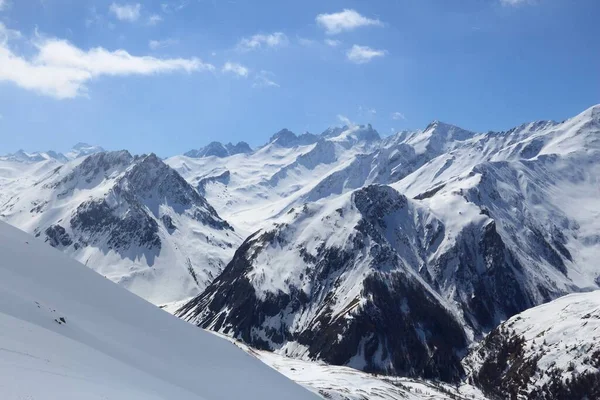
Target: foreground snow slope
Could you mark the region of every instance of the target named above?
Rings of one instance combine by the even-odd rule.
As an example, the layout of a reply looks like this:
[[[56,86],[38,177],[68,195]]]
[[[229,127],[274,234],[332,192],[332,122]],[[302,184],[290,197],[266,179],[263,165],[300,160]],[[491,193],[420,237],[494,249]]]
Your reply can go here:
[[[600,399],[600,290],[588,293],[567,295],[549,303],[528,310],[509,319],[489,334],[465,360],[466,369],[470,370],[470,380],[496,398],[527,399]]]
[[[121,288],[65,255],[4,223],[0,223],[0,361],[0,399],[90,399],[94,400],[175,399],[229,400],[234,399],[310,399],[316,397],[228,342],[177,319]]]

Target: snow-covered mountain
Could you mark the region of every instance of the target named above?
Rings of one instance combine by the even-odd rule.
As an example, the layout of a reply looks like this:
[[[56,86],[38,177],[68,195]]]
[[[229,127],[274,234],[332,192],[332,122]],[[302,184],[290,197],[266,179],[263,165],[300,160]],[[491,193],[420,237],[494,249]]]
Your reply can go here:
[[[184,156],[195,158],[210,157],[212,156],[221,158],[231,156],[236,154],[249,153],[253,152],[249,145],[245,142],[239,142],[235,145],[231,143],[223,144],[219,142],[211,142],[206,146],[200,149],[196,150],[191,150],[185,153]]]
[[[0,216],[5,220],[68,254],[105,276],[155,304],[161,304],[184,300],[199,293],[223,268],[242,239],[227,222],[220,218],[210,204],[176,172],[154,155],[133,156],[126,151],[96,153],[55,167],[49,171],[45,168],[28,179],[29,187],[24,187],[17,178],[4,184],[9,189],[14,186],[11,197],[0,203]]]
[[[75,261],[21,231],[0,222],[0,328],[1,333],[0,382],[0,398],[5,399],[82,399],[147,400],[151,399],[212,400],[237,399],[307,400],[319,398],[223,339],[194,327],[166,313],[114,284]]]
[[[34,234],[159,305],[181,300],[205,290],[178,311],[179,317],[263,349],[305,360],[319,360],[371,371],[458,382],[465,374],[463,359],[470,346],[511,316],[565,294],[599,288],[600,272],[594,257],[600,253],[600,184],[600,105],[560,123],[544,121],[525,124],[505,132],[476,133],[437,121],[418,131],[405,131],[382,139],[370,125],[330,128],[321,134],[296,134],[284,129],[273,135],[267,144],[253,151],[234,151],[232,146],[212,144],[199,151],[161,161],[155,156],[134,157],[126,153],[104,153],[66,163],[48,159],[27,163],[22,174],[11,160],[0,160],[0,214],[10,222]]]
[[[164,161],[176,170],[189,182],[198,189],[226,220],[231,221],[234,226],[247,235],[252,233],[267,221],[285,212],[294,205],[303,203],[308,193],[326,177],[354,160],[359,155],[370,152],[379,145],[379,134],[370,126],[356,126],[327,130],[322,135],[306,134],[297,135],[285,128],[273,135],[268,143],[251,153],[242,153],[227,157],[209,156],[198,158],[177,155]],[[333,193],[341,193],[346,186],[341,179],[339,186],[328,191],[324,190],[313,198],[325,197]],[[358,181],[347,184],[353,187],[362,187],[363,181]]]
[[[84,143],[78,143],[70,150],[65,154],[52,150],[44,152],[35,152],[29,153],[19,149],[17,152],[3,156],[0,156],[0,161],[13,161],[21,163],[34,163],[52,160],[63,163],[82,157],[104,151],[103,147],[91,145]]]
[[[329,131],[313,144],[300,143],[287,132],[245,159],[227,158],[204,175],[196,175],[210,163],[195,163],[180,157],[168,161],[195,184],[202,182],[204,192],[220,213],[244,227],[259,226],[258,217],[268,222],[246,239],[224,271],[202,294],[180,309],[178,315],[197,324],[243,340],[253,346],[296,357],[315,359],[375,371],[456,380],[463,374],[460,360],[471,343],[512,315],[562,295],[599,286],[600,269],[593,257],[600,252],[600,210],[596,204],[600,194],[600,105],[562,123],[540,122],[523,125],[507,132],[474,133],[436,121],[420,132],[402,132],[385,140],[364,139],[351,128]],[[233,179],[237,175],[253,171],[244,178]],[[284,136],[286,147],[277,143]],[[205,180],[212,174],[220,179]],[[260,171],[251,165],[264,165]]]
[[[595,399],[600,397],[600,290],[588,293],[568,295],[543,305],[528,310],[511,318],[492,331],[471,353],[465,360],[465,365],[469,373],[469,381],[478,385],[494,398],[567,400],[572,399]]]

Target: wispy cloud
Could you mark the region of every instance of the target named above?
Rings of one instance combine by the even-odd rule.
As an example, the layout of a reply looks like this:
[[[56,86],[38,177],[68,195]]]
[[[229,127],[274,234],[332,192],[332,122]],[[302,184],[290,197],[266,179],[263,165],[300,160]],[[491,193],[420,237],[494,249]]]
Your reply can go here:
[[[353,47],[347,51],[346,55],[349,61],[358,64],[362,64],[370,62],[372,59],[385,56],[388,52],[385,50],[380,50],[371,48],[367,46],[353,45]]]
[[[529,4],[532,3],[532,0],[500,0],[500,3],[505,6],[517,6],[525,4]]]
[[[330,46],[331,47],[336,47],[342,44],[343,43],[339,40],[329,39],[325,39],[324,41],[326,45]]]
[[[246,38],[242,38],[239,42],[237,46],[238,50],[246,51],[255,50],[263,48],[274,48],[286,46],[289,42],[288,37],[284,33],[280,32],[276,32],[271,34],[256,34],[250,37]]]
[[[359,106],[358,112],[359,110],[359,115],[375,116],[377,113],[376,109],[368,107]]]
[[[404,120],[406,119],[404,114],[400,112],[395,112],[391,114],[391,118],[394,120]]]
[[[231,73],[236,75],[240,77],[247,77],[249,73],[249,69],[246,67],[238,63],[231,62],[227,62],[223,65],[222,70],[222,72],[227,73]]]
[[[273,73],[265,70],[261,70],[254,78],[254,82],[251,87],[258,88],[271,87],[278,88],[281,86],[273,80],[275,78]]]
[[[345,125],[349,127],[352,127],[356,125],[347,117],[343,115],[339,114],[338,113],[337,118],[338,120]]]
[[[114,14],[116,18],[122,21],[133,22],[137,21],[139,19],[141,11],[141,4],[137,3],[133,4],[122,4],[112,3],[109,7],[109,11]]]
[[[337,13],[327,14],[321,14],[317,15],[316,20],[317,24],[324,28],[327,34],[333,35],[341,33],[345,31],[350,31],[360,27],[369,26],[382,26],[383,24],[379,19],[371,19],[360,14],[356,11],[352,9],[345,9],[342,11]]]
[[[4,10],[7,6],[8,4],[8,0],[0,0],[0,11]]]
[[[163,21],[163,19],[160,15],[156,14],[155,14],[148,16],[147,24],[151,26],[157,25],[159,23]]]
[[[163,73],[182,72],[191,72],[205,70],[214,70],[214,66],[203,62],[197,58],[173,58],[165,59],[146,56],[134,56],[124,50],[109,51],[101,47],[83,50],[64,40],[53,38],[46,39],[38,37],[30,43],[38,52],[29,58],[14,53],[9,46],[8,39],[0,41],[0,81],[11,82],[22,88],[59,99],[72,98],[86,94],[87,90],[86,84],[93,79],[105,76],[152,75]],[[8,29],[0,22],[0,38],[8,38],[10,34]]]
[[[150,40],[148,43],[149,48],[153,50],[155,50],[172,46],[179,43],[180,42],[176,39],[165,39],[161,40]]]
[[[179,2],[171,1],[171,3],[161,3],[161,10],[165,13],[169,14],[173,12],[179,11],[183,9],[189,4],[189,0],[180,0]]]

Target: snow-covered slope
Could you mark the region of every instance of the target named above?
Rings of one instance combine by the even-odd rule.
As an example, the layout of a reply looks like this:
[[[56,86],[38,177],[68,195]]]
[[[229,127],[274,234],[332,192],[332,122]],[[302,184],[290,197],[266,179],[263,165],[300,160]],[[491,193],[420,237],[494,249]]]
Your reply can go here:
[[[562,123],[542,122],[527,124],[507,132],[478,134],[437,122],[420,132],[404,132],[370,146],[375,151],[347,155],[346,163],[334,158],[334,165],[285,199],[288,205],[275,212],[276,219],[246,240],[225,270],[206,291],[179,310],[179,315],[197,324],[283,354],[353,366],[362,369],[455,380],[462,370],[458,361],[468,345],[512,315],[567,293],[598,287],[600,270],[593,256],[600,253],[600,210],[596,199],[600,198],[600,105]],[[338,130],[308,149],[326,146],[342,134]],[[328,190],[310,197],[326,181]],[[299,181],[308,177],[307,172],[292,176]],[[371,181],[390,184],[360,187]],[[247,214],[231,214],[239,222]],[[225,191],[229,184],[223,180],[219,184]]]
[[[309,400],[317,397],[226,341],[177,319],[121,288],[61,253],[13,227],[0,222],[0,385],[0,398],[9,400],[24,399],[49,400],[61,399],[120,400],[178,399],[211,400],[250,399],[259,400],[272,399]]]
[[[61,250],[105,276],[155,304],[160,305],[189,298],[199,293],[222,269],[242,240],[226,221],[222,220],[212,207],[183,178],[154,155],[134,157],[125,151],[96,153],[56,167],[43,175],[35,173],[35,182],[28,178],[29,187],[22,186],[0,205],[0,214],[3,219]]]
[[[492,331],[472,352],[465,361],[470,381],[481,387],[492,396],[499,398],[524,399],[551,399],[555,400],[580,399],[595,399],[600,397],[600,291],[568,295],[543,305],[528,310],[511,318]]]

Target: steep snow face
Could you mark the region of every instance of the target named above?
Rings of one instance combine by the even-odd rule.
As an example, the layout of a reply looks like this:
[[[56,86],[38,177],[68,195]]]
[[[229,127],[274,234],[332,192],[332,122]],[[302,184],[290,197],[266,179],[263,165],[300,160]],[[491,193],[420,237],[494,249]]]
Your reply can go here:
[[[97,153],[56,168],[38,180],[30,187],[16,193],[1,206],[0,213],[3,219],[70,255],[110,279],[157,305],[183,300],[199,293],[222,269],[241,240],[230,225],[220,217],[207,201],[178,174],[154,155],[134,157],[125,151]]]
[[[251,153],[245,152],[226,157],[215,156],[199,158],[193,158],[193,154],[173,157],[165,161],[201,192],[225,219],[233,221],[236,228],[248,235],[278,216],[310,199],[315,199],[340,194],[361,186],[365,183],[365,179],[340,184],[330,190],[322,185],[317,193],[311,193],[321,180],[352,163],[353,159],[361,154],[372,152],[379,144],[379,135],[371,126],[355,126],[331,130],[321,135],[306,134],[298,135],[285,129],[273,135],[268,144]]]
[[[148,399],[215,400],[234,399],[279,399],[308,400],[317,397],[224,340],[194,327],[164,312],[107,280],[75,261],[13,227],[0,222],[0,324],[2,335],[2,345],[0,361],[0,390],[4,399],[113,399],[117,400]]]
[[[469,372],[469,379],[491,395],[502,397],[509,395],[515,399],[551,399],[600,398],[600,291],[588,293],[568,295],[543,305],[528,310],[509,319],[489,334],[471,353],[465,360],[465,365]]]

